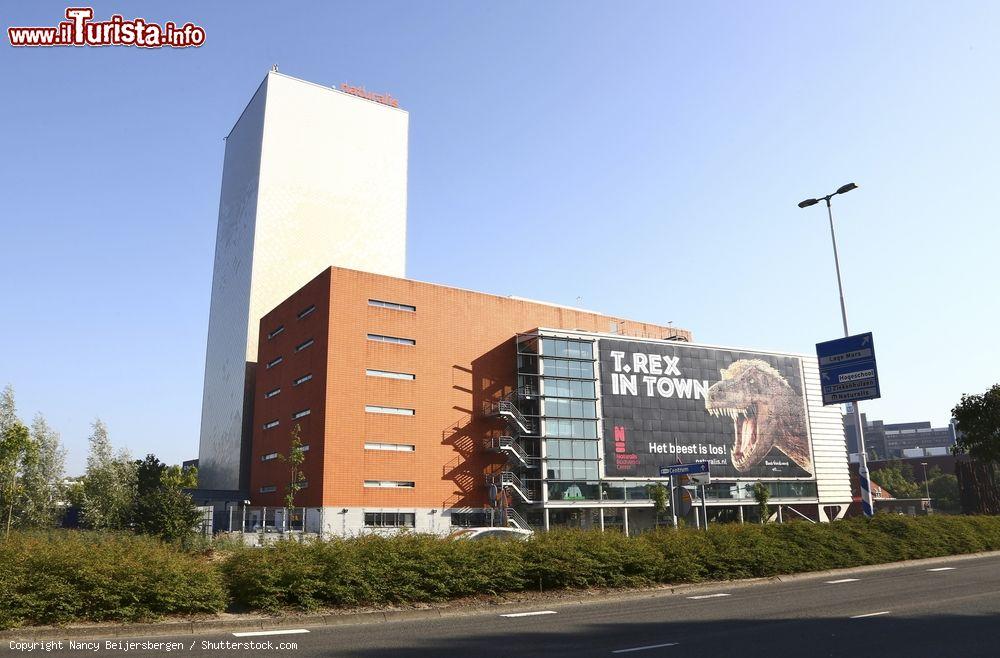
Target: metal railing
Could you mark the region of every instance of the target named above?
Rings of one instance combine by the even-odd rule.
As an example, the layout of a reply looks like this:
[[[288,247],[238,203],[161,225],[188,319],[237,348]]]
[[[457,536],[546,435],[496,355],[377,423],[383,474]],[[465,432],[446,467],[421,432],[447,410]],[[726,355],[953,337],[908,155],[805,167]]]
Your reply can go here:
[[[533,489],[525,484],[519,477],[512,472],[508,471],[499,471],[486,476],[487,484],[492,484],[501,487],[509,487],[520,496],[523,501],[527,503],[535,503],[537,498]]]
[[[516,527],[523,530],[530,530],[531,528],[530,524],[514,508],[509,507],[505,509],[508,522],[508,526],[512,524]]]
[[[496,403],[496,413],[501,416],[509,417],[520,427],[522,431],[528,434],[532,434],[533,423],[529,419],[525,417],[513,402],[509,400],[501,400]]]
[[[500,436],[498,437],[489,437],[484,440],[484,445],[487,450],[514,455],[524,466],[531,467],[538,466],[534,458],[530,456],[521,444],[513,436]]]

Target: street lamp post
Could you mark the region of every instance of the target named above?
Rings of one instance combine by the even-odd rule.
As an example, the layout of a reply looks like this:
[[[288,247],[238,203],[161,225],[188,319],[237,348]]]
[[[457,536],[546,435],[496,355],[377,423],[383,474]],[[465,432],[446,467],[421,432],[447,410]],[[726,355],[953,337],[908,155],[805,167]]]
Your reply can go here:
[[[931,501],[929,493],[929,484],[927,476],[927,470],[928,462],[920,462],[923,469],[925,488],[926,497],[928,502],[928,514],[931,510]]]
[[[849,183],[842,186],[836,191],[823,197],[806,199],[799,203],[797,207],[804,208],[818,204],[820,200],[825,201],[827,206],[840,300],[844,333],[845,337],[850,335],[848,325],[848,321],[837,247],[831,201],[833,196],[846,193],[857,188],[857,184]],[[861,415],[858,402],[854,401],[851,405],[853,409],[854,423],[857,433],[859,456],[859,480],[861,491],[861,500],[863,513],[867,516],[872,516],[874,512],[869,474]]]

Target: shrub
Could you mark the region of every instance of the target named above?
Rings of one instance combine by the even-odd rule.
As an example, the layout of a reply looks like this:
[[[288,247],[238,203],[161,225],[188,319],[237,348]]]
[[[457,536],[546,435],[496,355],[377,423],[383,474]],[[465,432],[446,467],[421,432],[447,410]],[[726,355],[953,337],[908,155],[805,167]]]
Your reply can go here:
[[[305,544],[282,543],[266,549],[239,549],[222,567],[233,599],[246,607],[271,611],[284,608],[309,609],[324,605],[380,605],[438,601],[469,595],[573,588],[622,587],[755,577],[855,566],[1000,548],[1000,517],[908,517],[880,515],[872,519],[855,518],[830,524],[795,522],[780,524],[712,525],[708,531],[662,529],[631,538],[616,532],[557,530],[536,535],[528,541],[447,541],[431,536],[411,534],[395,537],[370,536]]]
[[[56,624],[74,621],[127,621],[146,620],[170,614],[215,613],[225,608],[227,596],[218,571],[206,561],[184,553],[153,538],[118,534],[72,531],[53,531],[34,533],[13,533],[7,543],[0,544],[0,597],[0,628],[31,624]]]

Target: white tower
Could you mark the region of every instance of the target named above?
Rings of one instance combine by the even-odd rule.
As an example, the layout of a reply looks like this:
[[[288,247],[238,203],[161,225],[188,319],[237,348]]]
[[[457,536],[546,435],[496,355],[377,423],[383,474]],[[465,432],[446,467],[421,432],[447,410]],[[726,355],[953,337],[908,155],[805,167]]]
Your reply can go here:
[[[206,360],[199,456],[199,486],[203,489],[234,490],[246,485],[253,409],[253,392],[260,318],[330,265],[401,277],[405,276],[408,115],[405,111],[330,88],[290,77],[273,70],[269,72],[227,138],[219,212]]]

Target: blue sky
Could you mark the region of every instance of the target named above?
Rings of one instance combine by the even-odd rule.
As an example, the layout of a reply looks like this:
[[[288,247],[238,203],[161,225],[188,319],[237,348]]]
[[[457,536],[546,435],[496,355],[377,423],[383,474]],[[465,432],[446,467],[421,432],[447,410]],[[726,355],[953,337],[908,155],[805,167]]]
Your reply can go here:
[[[82,471],[90,422],[100,415],[116,444],[174,462],[197,455],[204,358],[224,138],[272,62],[292,76],[334,86],[346,82],[392,93],[410,113],[408,274],[410,278],[582,306],[611,314],[691,328],[699,342],[811,352],[815,342],[840,336],[841,325],[825,209],[798,210],[796,203],[854,180],[861,188],[834,201],[852,330],[875,332],[884,398],[862,406],[872,419],[945,421],[962,392],[980,392],[999,379],[997,260],[1000,231],[991,194],[1000,175],[998,6],[988,3],[899,3],[474,2],[270,3],[94,2],[95,14],[199,23],[207,30],[205,46],[181,51],[126,48],[20,49],[0,45],[6,80],[0,111],[4,157],[0,159],[3,301],[1,382],[14,384],[23,418],[43,411],[70,450],[69,472]],[[66,4],[36,1],[4,4],[3,25],[56,25]]]

